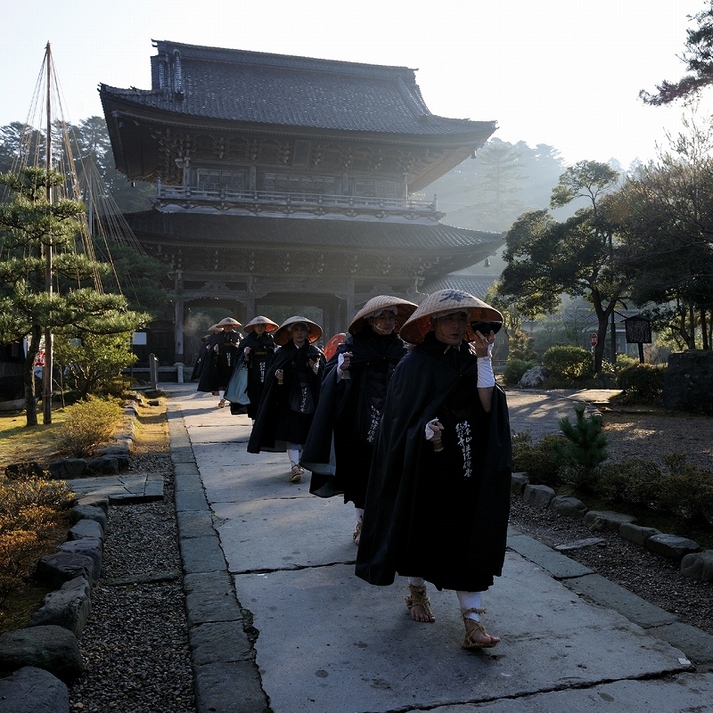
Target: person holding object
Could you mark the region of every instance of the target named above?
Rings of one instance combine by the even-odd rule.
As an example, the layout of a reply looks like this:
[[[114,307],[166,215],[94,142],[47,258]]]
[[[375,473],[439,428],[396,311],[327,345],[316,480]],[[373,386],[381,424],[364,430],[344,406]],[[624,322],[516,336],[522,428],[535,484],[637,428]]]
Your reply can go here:
[[[216,356],[216,381],[219,398],[218,407],[222,408],[226,405],[225,392],[236,365],[236,354],[243,336],[237,330],[242,326],[239,321],[231,317],[226,317],[217,324],[223,330],[217,334],[212,346]]]
[[[246,394],[249,400],[246,410],[248,416],[254,423],[263,389],[267,367],[275,351],[275,345],[272,333],[278,329],[278,324],[263,315],[259,315],[246,324],[243,329],[247,336],[243,339],[236,354],[236,360],[243,363],[247,369],[247,381]],[[233,409],[231,403],[231,413],[242,413],[242,408]]]
[[[224,329],[216,323],[208,328],[209,333],[202,348],[202,354],[200,358],[201,365],[200,366],[199,381],[197,387],[198,392],[210,393],[215,396],[218,395],[217,372],[217,354],[214,349],[218,336]]]
[[[319,402],[300,464],[312,472],[309,492],[322,498],[343,494],[345,503],[353,502],[356,521],[352,541],[359,544],[365,498],[374,445],[388,385],[394,370],[407,351],[405,343],[398,335],[399,328],[417,308],[415,304],[395,296],[379,295],[370,299],[354,317],[348,329],[350,335],[339,347],[327,364],[322,382]]]
[[[388,389],[368,484],[362,531],[355,574],[373,585],[391,585],[397,573],[408,578],[407,608],[413,621],[435,622],[426,591],[427,580],[438,589],[456,590],[465,627],[464,649],[483,649],[495,646],[501,639],[488,633],[480,619],[483,614],[482,595],[503,571],[510,498],[511,454],[510,429],[505,394],[495,381],[490,353],[503,317],[498,311],[472,295],[459,290],[443,290],[427,296],[401,329],[401,338],[416,346],[399,362]]]
[[[304,470],[300,464],[300,455],[308,434],[319,397],[320,381],[325,362],[323,352],[314,343],[322,336],[322,328],[307,317],[297,315],[289,318],[274,332],[274,342],[277,348],[266,372],[264,388],[247,448],[248,453],[287,451],[290,463],[289,483],[300,483]]]

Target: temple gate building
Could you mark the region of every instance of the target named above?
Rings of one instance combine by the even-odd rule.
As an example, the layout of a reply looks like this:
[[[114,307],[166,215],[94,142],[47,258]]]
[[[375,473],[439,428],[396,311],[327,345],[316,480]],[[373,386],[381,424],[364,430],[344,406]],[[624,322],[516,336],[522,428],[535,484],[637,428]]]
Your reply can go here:
[[[259,313],[279,321],[299,310],[324,325],[325,337],[345,329],[355,311],[375,294],[389,293],[417,302],[437,283],[440,289],[449,273],[483,261],[502,244],[504,236],[445,225],[435,197],[425,196],[427,185],[475,153],[496,129],[495,122],[438,117],[428,110],[411,69],[214,48],[159,41],[151,61],[151,90],[99,87],[117,168],[129,178],[157,183],[153,210],[125,216],[145,251],[167,263],[175,311],[172,325],[154,325],[150,345],[164,363],[191,361],[193,350],[187,345],[184,329],[190,315],[215,306],[244,323]]]

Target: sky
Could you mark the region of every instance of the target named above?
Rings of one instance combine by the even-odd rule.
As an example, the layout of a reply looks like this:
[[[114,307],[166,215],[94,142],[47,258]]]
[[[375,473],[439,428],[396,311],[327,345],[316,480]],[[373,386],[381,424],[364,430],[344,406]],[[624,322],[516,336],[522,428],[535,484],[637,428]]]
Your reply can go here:
[[[709,6],[705,0],[604,0],[593,2],[570,0],[276,0],[2,0],[3,20],[0,30],[0,126],[28,119],[47,41],[51,48],[61,92],[63,118],[74,123],[102,112],[97,89],[101,83],[116,87],[150,89],[150,57],[156,52],[151,40],[156,40],[412,68],[430,111],[440,116],[498,122],[495,137],[513,143],[524,140],[531,148],[544,143],[558,150],[568,165],[583,160],[617,160],[626,168],[632,161],[656,159],[657,147],[667,146],[666,135],[680,133],[684,106],[648,107],[637,97],[641,88],[652,92],[663,79],[676,81],[686,72],[681,57],[690,23],[688,17]],[[701,102],[701,111],[713,106],[710,96]]]

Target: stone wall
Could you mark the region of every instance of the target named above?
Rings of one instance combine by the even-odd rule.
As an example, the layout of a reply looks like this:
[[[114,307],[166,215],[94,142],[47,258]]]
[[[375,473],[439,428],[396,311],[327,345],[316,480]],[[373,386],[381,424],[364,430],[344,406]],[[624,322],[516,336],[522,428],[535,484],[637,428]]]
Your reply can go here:
[[[664,375],[664,383],[662,399],[663,406],[667,409],[687,411],[695,413],[701,413],[709,416],[713,415],[713,351],[690,350],[684,352],[674,353],[669,356],[668,365]]]

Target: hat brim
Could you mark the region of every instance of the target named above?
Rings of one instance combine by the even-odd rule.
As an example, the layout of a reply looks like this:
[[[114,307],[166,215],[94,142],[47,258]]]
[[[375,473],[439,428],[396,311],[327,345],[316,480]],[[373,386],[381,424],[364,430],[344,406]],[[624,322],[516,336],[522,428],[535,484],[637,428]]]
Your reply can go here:
[[[257,317],[242,327],[244,332],[250,332],[254,331],[254,328],[258,326],[265,326],[265,331],[269,333],[274,332],[279,328],[279,325],[265,317]]]
[[[417,308],[417,304],[399,298],[387,296],[379,296],[368,301],[354,317],[348,328],[348,332],[353,335],[360,331],[368,322],[369,317],[376,312],[391,308],[396,308],[396,325],[394,332],[399,333],[400,328]]]
[[[310,344],[321,338],[323,331],[321,327],[313,321],[301,316],[297,317],[289,317],[274,333],[274,340],[276,345],[283,346],[291,340],[290,331],[291,326],[298,323],[304,323],[308,329],[307,339]]]
[[[471,294],[459,291],[445,290],[428,296],[418,307],[407,321],[401,328],[400,335],[403,340],[412,344],[422,344],[427,333],[433,330],[432,319],[440,315],[461,311],[465,312],[468,327],[464,339],[469,342],[475,340],[475,334],[470,325],[475,322],[503,322],[503,316],[499,311]]]

